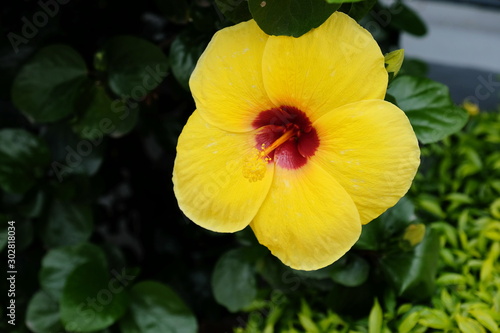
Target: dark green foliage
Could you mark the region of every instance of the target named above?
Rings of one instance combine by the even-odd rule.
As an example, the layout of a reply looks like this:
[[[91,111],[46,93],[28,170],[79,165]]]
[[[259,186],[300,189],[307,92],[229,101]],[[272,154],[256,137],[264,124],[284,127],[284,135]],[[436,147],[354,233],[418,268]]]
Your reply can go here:
[[[444,85],[426,78],[407,76],[398,76],[391,84],[387,93],[394,97],[396,103],[407,115],[410,120],[419,140],[423,143],[431,143],[436,142],[453,133],[461,129],[465,124],[468,118],[468,114],[465,110],[454,105],[450,98],[448,88]]]
[[[330,4],[322,0],[297,1],[291,0],[263,1],[261,0],[249,0],[248,3],[252,15],[263,31],[270,35],[284,35],[298,37],[322,24],[328,17],[340,7],[340,4]]]

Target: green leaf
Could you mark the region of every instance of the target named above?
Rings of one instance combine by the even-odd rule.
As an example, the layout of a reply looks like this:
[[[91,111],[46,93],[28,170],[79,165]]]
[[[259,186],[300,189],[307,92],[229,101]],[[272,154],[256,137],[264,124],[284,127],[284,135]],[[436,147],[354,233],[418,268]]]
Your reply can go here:
[[[126,99],[130,98],[135,101],[140,101],[150,92],[160,84],[167,75],[168,65],[168,60],[164,53],[155,45],[143,39],[130,36],[120,36],[112,39],[107,42],[102,49],[103,55],[103,62],[108,74],[108,82],[112,91],[119,96]]]
[[[2,129],[0,132],[0,186],[4,191],[18,193],[24,193],[33,186],[37,178],[42,177],[50,160],[50,154],[47,146],[43,140],[22,129]]]
[[[375,299],[374,304],[370,312],[368,320],[368,328],[369,328],[368,332],[371,333],[381,333],[382,331],[383,319],[383,313],[379,303],[377,299]]]
[[[406,297],[417,300],[422,300],[431,296],[434,290],[435,279],[439,257],[439,236],[437,231],[430,229],[421,243],[414,247],[412,251],[402,252],[396,252],[381,258],[380,263],[386,277],[392,284],[400,296]]]
[[[463,317],[463,316],[456,314],[455,318],[458,324],[458,326],[461,332],[474,333],[486,333],[486,330],[475,320],[467,317]]]
[[[119,282],[115,277],[111,278],[108,274],[106,265],[99,261],[95,260],[84,263],[75,268],[67,277],[63,290],[60,307],[61,309],[61,319],[66,330],[73,332],[89,332],[99,330],[108,327],[118,320],[125,313],[128,303],[128,298]]]
[[[401,76],[394,80],[388,90],[389,93],[396,98],[399,107],[405,111],[410,110],[417,110],[429,108],[433,109],[445,107],[452,105],[448,87],[430,79],[405,75],[406,76]]]
[[[467,112],[463,109],[458,107],[451,106],[442,108],[406,111],[406,113],[420,141],[425,144],[431,143],[439,141],[448,136],[459,131],[465,124],[467,122],[468,116]]]
[[[427,29],[425,24],[415,12],[410,8],[400,1],[399,0],[389,11],[393,14],[390,21],[390,25],[394,27],[398,30],[404,31],[417,36],[422,36],[427,33]],[[393,9],[397,6],[399,7],[397,10]]]
[[[61,322],[60,324],[59,306],[58,302],[46,292],[42,291],[39,291],[34,294],[29,303],[27,308],[26,321],[27,326],[33,333],[51,333],[64,331]]]
[[[169,287],[160,283],[152,281],[144,281],[135,285],[130,291],[130,299],[129,312],[120,323],[122,333],[155,333],[159,332],[180,333],[196,333],[198,329],[196,319],[192,313],[179,296]]]
[[[214,0],[217,6],[224,16],[234,23],[238,23],[252,19],[252,16],[249,10],[248,1],[246,0]]]
[[[86,241],[91,235],[93,228],[93,218],[90,206],[84,205],[77,205],[70,202],[63,202],[58,200],[54,200],[49,210],[47,221],[43,228],[41,236],[44,242],[47,247],[54,247],[77,244]]]
[[[420,312],[419,324],[423,326],[430,327],[435,329],[446,330],[452,328],[452,324],[447,314],[443,311],[439,309],[425,309]]]
[[[367,280],[369,275],[370,267],[367,261],[361,257],[357,255],[353,254],[347,254],[335,263],[331,265],[332,269],[330,273],[330,277],[336,282],[342,285],[350,287],[360,286]]]
[[[401,232],[416,219],[415,210],[414,206],[411,200],[404,196],[396,205],[390,208],[378,218],[370,223],[363,226],[362,233],[360,238],[355,245],[356,249],[371,250],[380,250],[388,239],[389,240],[395,235]]]
[[[257,293],[254,266],[253,262],[249,260],[246,248],[240,248],[227,252],[221,256],[217,262],[212,277],[212,289],[215,298],[218,303],[223,305],[233,313],[244,308],[249,305],[255,298]]]
[[[407,115],[412,125],[419,140],[425,144],[439,141],[449,135],[458,131],[464,126],[468,119],[468,115],[466,111],[453,105],[450,98],[448,88],[444,85],[429,79],[425,78],[409,76],[398,76],[392,83],[387,92],[396,99],[397,104]]]
[[[112,101],[105,91],[104,87],[93,85],[86,93],[87,98],[85,103],[82,107],[83,116],[73,125],[73,129],[83,138],[88,139],[92,142],[100,142],[103,136],[108,135],[115,137],[121,136],[133,129],[137,121],[138,111],[138,104],[134,102],[127,103],[126,101],[120,100]]]
[[[52,122],[63,118],[73,113],[79,95],[84,86],[90,82],[87,76],[86,64],[80,55],[71,47],[64,45],[52,45],[42,49],[24,65],[14,80],[12,90],[12,100],[15,106],[30,118],[37,122]]]
[[[386,67],[387,72],[389,73],[393,73],[394,76],[396,76],[401,68],[404,58],[404,49],[400,49],[391,52],[385,55],[384,60]]]
[[[377,0],[364,0],[364,1],[349,3],[346,2],[342,5],[341,10],[357,21],[360,21],[373,7],[377,2]]]
[[[396,234],[401,232],[407,228],[412,222],[416,220],[415,209],[413,202],[407,197],[402,197],[396,205],[388,209],[380,218],[380,222],[379,226],[383,228],[384,235],[388,238]]]
[[[200,56],[208,43],[207,38],[195,31],[188,29],[186,29],[178,35],[172,43],[170,51],[170,61],[172,68],[173,75],[181,85],[184,88],[189,91],[189,79]]]
[[[85,243],[75,246],[63,247],[52,250],[47,253],[42,260],[41,267],[39,274],[39,280],[41,288],[49,294],[53,299],[60,299],[64,285],[65,285],[68,275],[77,267],[87,262],[94,262],[98,261],[102,266],[106,266],[106,259],[105,255],[100,248],[94,245]]]
[[[93,176],[99,169],[103,160],[103,152],[104,144],[103,137],[94,136],[92,140],[83,140],[78,137],[67,124],[55,124],[48,127],[42,136],[47,142],[52,153],[53,160],[51,164],[51,169],[59,182],[62,182],[69,175],[84,175]]]
[[[46,195],[42,189],[35,191],[30,191],[24,198],[24,202],[20,205],[18,209],[18,213],[22,216],[28,218],[35,218],[40,216],[44,208],[46,200]]]
[[[477,321],[485,327],[492,332],[497,332],[498,330],[498,325],[493,316],[490,310],[486,309],[483,309],[477,308],[475,309],[470,309],[469,312]]]
[[[298,1],[294,0],[249,0],[248,2],[251,14],[261,29],[266,33],[270,35],[282,35],[298,37],[319,26],[333,13],[340,7],[340,4],[330,4],[323,0]]]
[[[414,327],[417,325],[420,316],[418,311],[414,311],[406,315],[405,316],[399,325],[398,330],[398,332],[403,333],[408,333],[413,332]]]
[[[415,76],[426,77],[428,72],[428,66],[424,61],[416,59],[406,58],[405,58],[402,65],[400,72],[401,75],[406,75]]]

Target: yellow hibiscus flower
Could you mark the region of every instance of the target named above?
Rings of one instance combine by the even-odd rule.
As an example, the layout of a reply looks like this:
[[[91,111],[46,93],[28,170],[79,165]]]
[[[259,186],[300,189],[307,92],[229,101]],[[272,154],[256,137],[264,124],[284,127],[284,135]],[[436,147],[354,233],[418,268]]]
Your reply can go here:
[[[372,36],[347,15],[337,12],[319,27],[298,38],[266,35],[252,19],[217,32],[199,60],[190,80],[190,86],[197,109],[190,117],[179,138],[173,176],[174,191],[181,209],[193,222],[209,230],[220,232],[236,232],[250,225],[259,241],[285,264],[295,269],[310,270],[322,268],[334,262],[347,252],[360,236],[361,227],[395,204],[407,191],[419,165],[419,151],[417,139],[407,118],[400,109],[384,100],[389,76],[384,67],[384,57]]]

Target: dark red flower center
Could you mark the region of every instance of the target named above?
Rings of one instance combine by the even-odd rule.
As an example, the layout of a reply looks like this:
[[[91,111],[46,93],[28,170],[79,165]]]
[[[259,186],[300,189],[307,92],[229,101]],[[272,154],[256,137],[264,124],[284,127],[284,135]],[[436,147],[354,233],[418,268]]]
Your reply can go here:
[[[295,107],[287,106],[279,107],[260,112],[252,124],[253,127],[260,130],[256,136],[256,147],[264,152],[263,156],[268,157],[270,162],[273,161],[282,168],[289,169],[297,169],[306,164],[308,158],[314,155],[319,145],[319,138],[316,130],[305,113]]]

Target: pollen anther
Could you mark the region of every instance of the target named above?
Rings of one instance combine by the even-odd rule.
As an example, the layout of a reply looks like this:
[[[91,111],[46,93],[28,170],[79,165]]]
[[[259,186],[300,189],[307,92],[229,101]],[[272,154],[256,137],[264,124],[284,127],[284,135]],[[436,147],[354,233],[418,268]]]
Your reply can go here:
[[[263,154],[265,150],[259,150],[254,148],[249,156],[245,158],[243,168],[243,176],[251,182],[255,182],[263,179],[265,175],[268,162],[272,159]],[[264,143],[261,148],[264,149]]]
[[[296,134],[294,129],[292,129],[287,131],[280,137],[270,145],[267,148],[264,142],[261,146],[261,150],[254,148],[250,156],[246,157],[244,161],[243,172],[243,176],[251,182],[259,181],[263,179],[265,174],[268,162],[272,160],[268,155],[274,150],[278,147]]]

